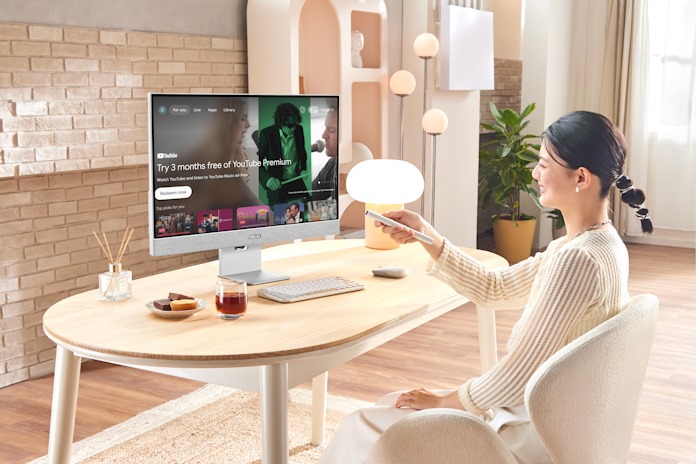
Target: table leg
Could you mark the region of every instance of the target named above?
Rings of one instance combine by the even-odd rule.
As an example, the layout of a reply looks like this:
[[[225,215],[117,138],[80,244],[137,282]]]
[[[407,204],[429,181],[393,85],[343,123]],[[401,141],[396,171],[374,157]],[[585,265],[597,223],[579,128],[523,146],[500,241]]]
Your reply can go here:
[[[496,335],[495,312],[492,310],[488,310],[477,305],[477,314],[479,341],[482,372],[488,371],[497,361],[497,342]]]
[[[312,379],[312,436],[311,443],[316,446],[323,446],[324,440],[326,409],[326,404],[328,377],[327,371]]]
[[[81,359],[65,348],[57,345],[55,372],[50,425],[48,453],[48,463],[53,464],[65,464],[70,462],[71,447],[73,438]]]
[[[262,464],[287,464],[289,459],[288,440],[288,366],[286,362],[279,364],[261,366],[260,381],[262,427]]]

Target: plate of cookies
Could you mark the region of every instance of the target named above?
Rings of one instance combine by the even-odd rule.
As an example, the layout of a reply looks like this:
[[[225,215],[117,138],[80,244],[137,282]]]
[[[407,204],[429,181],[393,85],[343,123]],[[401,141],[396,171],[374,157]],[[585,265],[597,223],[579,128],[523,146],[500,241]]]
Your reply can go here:
[[[205,308],[207,304],[205,300],[198,299],[181,294],[171,292],[168,297],[149,302],[145,305],[149,310],[160,317],[169,318],[184,318],[192,315],[200,311]]]

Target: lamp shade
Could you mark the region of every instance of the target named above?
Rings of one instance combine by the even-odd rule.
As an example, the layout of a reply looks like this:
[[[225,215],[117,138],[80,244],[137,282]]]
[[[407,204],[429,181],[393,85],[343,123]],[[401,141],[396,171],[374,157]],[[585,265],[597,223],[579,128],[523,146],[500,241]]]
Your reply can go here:
[[[448,123],[448,117],[442,110],[436,109],[430,109],[422,116],[422,127],[425,132],[432,135],[438,135],[443,133],[447,129]]]
[[[436,36],[432,34],[428,33],[423,33],[418,35],[414,41],[414,53],[421,58],[431,58],[437,55],[439,48],[439,42]]]
[[[422,195],[424,188],[424,181],[421,173],[415,166],[406,161],[387,159],[376,159],[359,162],[348,174],[346,184],[347,191],[353,198],[364,203],[385,204],[402,204],[414,201]]]
[[[414,90],[416,86],[416,81],[414,76],[409,71],[403,70],[399,70],[392,75],[389,82],[389,85],[392,92],[397,95],[402,96],[410,95]]]

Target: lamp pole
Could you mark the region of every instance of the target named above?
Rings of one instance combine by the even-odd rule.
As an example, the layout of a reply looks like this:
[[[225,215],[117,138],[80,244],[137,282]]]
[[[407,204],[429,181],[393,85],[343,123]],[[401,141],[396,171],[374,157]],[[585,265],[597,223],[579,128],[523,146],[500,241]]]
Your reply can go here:
[[[431,189],[430,194],[431,203],[430,212],[430,223],[434,225],[435,213],[435,202],[436,190],[435,186],[436,166],[436,137],[441,134],[446,130],[448,123],[447,115],[441,110],[437,109],[432,109],[423,114],[422,123],[423,131],[433,136],[432,147],[432,162],[430,180],[430,185]]]
[[[400,160],[404,161],[404,98],[412,93],[416,85],[415,77],[409,72],[405,70],[401,70],[394,73],[390,79],[389,84],[391,91],[396,95],[400,97]]]
[[[424,60],[423,98],[423,114],[425,115],[427,108],[428,70],[428,60],[436,56],[439,50],[439,41],[435,35],[428,33],[422,33],[415,38],[413,47],[416,55]],[[421,172],[425,177],[426,153],[426,132],[425,128],[422,135],[422,163]],[[424,202],[421,202],[421,215],[424,216]],[[435,187],[431,186],[431,189]]]

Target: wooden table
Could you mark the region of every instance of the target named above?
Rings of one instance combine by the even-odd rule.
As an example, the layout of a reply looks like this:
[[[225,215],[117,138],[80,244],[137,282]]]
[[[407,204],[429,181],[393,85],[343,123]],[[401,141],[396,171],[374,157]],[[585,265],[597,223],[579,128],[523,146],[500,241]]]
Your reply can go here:
[[[374,250],[366,248],[362,240],[329,240],[297,243],[269,248],[263,251],[264,269],[289,274],[297,281],[337,274],[364,283],[366,290],[290,304],[277,303],[256,296],[259,286],[249,286],[249,308],[243,320],[225,321],[215,315],[214,286],[218,269],[217,261],[134,280],[132,298],[118,302],[100,302],[96,290],[72,296],[53,305],[44,315],[43,324],[46,335],[58,344],[49,441],[49,463],[69,463],[73,435],[81,357],[227,386],[260,393],[262,410],[263,463],[288,463],[287,415],[288,389],[313,378],[313,444],[323,443],[327,371],[446,312],[469,301],[424,272],[428,256],[419,244],[406,245],[394,250]],[[150,312],[145,306],[147,302],[166,297],[171,290],[206,300],[206,309],[186,319],[164,319]],[[479,309],[479,331],[484,371],[496,360],[494,312]],[[374,278],[370,270],[380,266],[403,266],[411,271],[405,279]],[[466,250],[492,268],[508,264],[500,256],[484,251]]]

